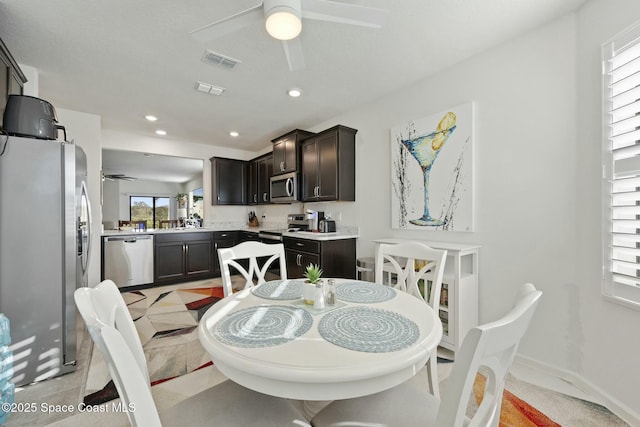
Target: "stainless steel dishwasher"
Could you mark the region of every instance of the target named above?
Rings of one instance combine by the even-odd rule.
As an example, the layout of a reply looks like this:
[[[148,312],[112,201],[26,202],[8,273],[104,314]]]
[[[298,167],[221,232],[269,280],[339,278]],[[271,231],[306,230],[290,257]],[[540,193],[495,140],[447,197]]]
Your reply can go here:
[[[104,279],[111,279],[119,287],[124,287],[145,284],[153,282],[153,260],[154,254],[153,235],[140,235],[138,236],[111,236],[105,238],[104,247],[105,252],[104,257],[105,262],[104,269]]]

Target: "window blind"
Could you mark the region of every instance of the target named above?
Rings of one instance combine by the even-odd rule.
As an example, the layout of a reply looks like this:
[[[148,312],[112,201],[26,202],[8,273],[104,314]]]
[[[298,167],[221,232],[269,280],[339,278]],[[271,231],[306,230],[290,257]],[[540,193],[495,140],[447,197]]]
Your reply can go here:
[[[605,120],[604,181],[603,189],[605,230],[603,293],[607,296],[640,308],[640,27],[634,27],[603,47]]]

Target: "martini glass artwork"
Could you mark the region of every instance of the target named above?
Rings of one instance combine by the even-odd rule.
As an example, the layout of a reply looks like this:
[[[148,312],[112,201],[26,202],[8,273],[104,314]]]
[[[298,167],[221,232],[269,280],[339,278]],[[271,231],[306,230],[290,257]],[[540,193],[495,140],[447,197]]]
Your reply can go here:
[[[417,161],[423,173],[424,193],[424,211],[422,216],[416,219],[410,220],[411,224],[423,226],[440,226],[446,223],[439,219],[431,217],[429,210],[429,179],[431,169],[442,147],[456,127],[456,115],[452,112],[447,112],[440,121],[435,131],[429,134],[418,136],[414,138],[406,140],[401,140],[402,143]]]

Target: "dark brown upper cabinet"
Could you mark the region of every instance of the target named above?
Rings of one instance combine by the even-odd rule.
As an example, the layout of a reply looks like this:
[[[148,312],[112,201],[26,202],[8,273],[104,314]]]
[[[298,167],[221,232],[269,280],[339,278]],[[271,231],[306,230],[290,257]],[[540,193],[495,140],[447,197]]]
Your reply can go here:
[[[2,40],[0,38],[0,121],[1,124],[3,120],[4,112],[9,95],[23,95],[23,87],[27,80],[25,76]]]
[[[342,125],[338,125],[306,139],[302,144],[302,201],[308,202],[319,201],[355,201],[355,135],[357,130]]]
[[[300,144],[302,140],[313,135],[315,133],[297,129],[273,140],[273,175],[278,175],[293,172],[300,172]]]
[[[273,165],[272,153],[267,154],[259,157],[248,162],[247,171],[248,171],[247,186],[248,193],[247,198],[248,204],[253,205],[270,203],[270,179],[272,175]]]
[[[211,157],[212,197],[212,205],[246,205],[247,201],[246,197],[247,193],[247,161],[217,157]]]

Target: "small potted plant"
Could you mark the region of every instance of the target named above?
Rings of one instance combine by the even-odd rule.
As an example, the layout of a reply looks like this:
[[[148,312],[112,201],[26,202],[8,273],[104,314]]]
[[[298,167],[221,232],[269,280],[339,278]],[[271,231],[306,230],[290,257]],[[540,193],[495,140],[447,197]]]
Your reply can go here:
[[[321,277],[323,272],[321,268],[317,265],[313,264],[309,264],[306,268],[304,275],[307,279],[303,286],[303,298],[306,304],[313,304],[314,302],[315,285],[319,281]]]
[[[188,200],[188,194],[184,193],[179,193],[175,196],[178,206],[178,208],[186,208],[186,207]]]

